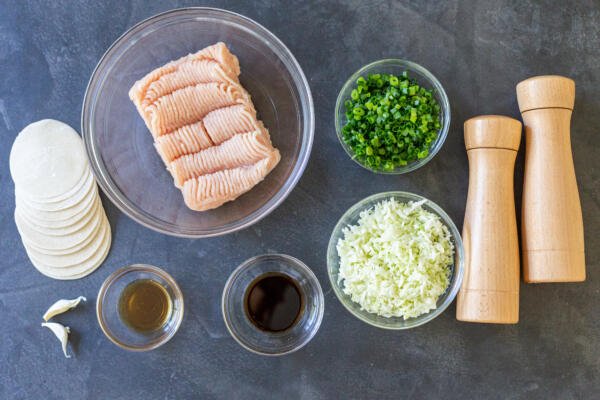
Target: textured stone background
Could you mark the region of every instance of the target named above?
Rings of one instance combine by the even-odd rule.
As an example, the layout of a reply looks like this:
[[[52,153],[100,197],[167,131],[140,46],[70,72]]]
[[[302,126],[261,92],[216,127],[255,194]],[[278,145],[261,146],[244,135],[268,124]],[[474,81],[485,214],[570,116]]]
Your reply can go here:
[[[332,398],[558,399],[595,398],[600,391],[600,220],[599,155],[600,145],[600,3],[596,1],[330,1],[205,1],[0,1],[0,9],[0,241],[0,398],[102,399],[269,398],[311,399]],[[138,21],[165,10],[190,5],[210,5],[239,12],[263,24],[283,40],[299,60],[311,84],[316,108],[316,136],[311,161],[300,183],[283,205],[256,226],[226,237],[194,241],[168,237],[142,228],[105,201],[114,232],[112,252],[102,268],[87,278],[73,282],[54,281],[40,276],[28,262],[13,222],[13,187],[8,170],[8,156],[14,136],[28,123],[43,118],[58,118],[79,129],[81,105],[87,81],[101,54],[122,33]],[[518,117],[514,84],[534,74],[562,73],[577,80],[577,98],[573,121],[573,149],[585,221],[588,279],[584,284],[521,285],[521,322],[513,327],[457,323],[454,306],[428,325],[406,332],[389,332],[367,326],[345,311],[332,292],[326,275],[325,254],[330,231],[341,214],[356,201],[379,191],[399,189],[423,194],[446,209],[460,228],[466,199],[468,169],[462,134],[462,121],[477,114],[494,113]],[[384,57],[399,57],[416,61],[431,70],[446,87],[452,106],[452,127],[444,148],[425,168],[405,176],[376,176],[358,167],[345,154],[336,140],[333,124],[334,99],[346,78],[363,64]],[[298,256],[314,269],[326,293],[326,312],[319,335],[300,352],[281,358],[264,358],[245,351],[230,338],[220,316],[220,294],[227,276],[242,260],[271,250]],[[176,338],[158,350],[143,354],[128,353],[111,344],[100,331],[94,313],[95,294],[105,277],[118,267],[138,261],[164,266],[180,283],[186,296],[186,317]],[[85,294],[90,300],[86,305],[58,319],[74,328],[75,359],[64,360],[52,335],[38,326],[43,312],[56,298]],[[516,175],[517,199],[521,192],[523,156],[520,152]]]

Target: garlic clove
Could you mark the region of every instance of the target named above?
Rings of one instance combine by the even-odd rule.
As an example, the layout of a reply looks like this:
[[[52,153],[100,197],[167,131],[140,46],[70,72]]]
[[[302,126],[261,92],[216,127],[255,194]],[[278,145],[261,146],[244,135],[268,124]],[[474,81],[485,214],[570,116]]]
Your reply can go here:
[[[70,328],[57,323],[50,322],[41,323],[41,327],[46,327],[52,331],[61,343],[63,352],[66,358],[71,358],[71,355],[68,355],[67,352],[68,335],[70,332]]]
[[[44,321],[47,321],[56,315],[63,313],[75,307],[82,301],[86,302],[86,298],[84,296],[80,296],[75,299],[67,300],[69,299],[63,299],[59,300],[52,305],[50,307],[43,316]]]

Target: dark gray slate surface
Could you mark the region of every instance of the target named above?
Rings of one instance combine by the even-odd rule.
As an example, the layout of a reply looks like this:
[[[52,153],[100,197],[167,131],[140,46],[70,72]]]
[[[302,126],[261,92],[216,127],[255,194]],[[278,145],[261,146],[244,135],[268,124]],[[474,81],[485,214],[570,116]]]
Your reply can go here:
[[[561,399],[598,398],[600,390],[600,249],[600,152],[600,3],[591,1],[494,1],[402,2],[387,1],[317,2],[225,1],[221,2],[65,1],[0,1],[0,194],[0,398],[101,399],[270,398],[309,399],[332,398]],[[14,136],[28,123],[43,118],[58,118],[78,128],[83,95],[90,74],[105,49],[124,31],[142,19],[162,11],[191,4],[217,6],[247,15],[270,29],[286,43],[302,65],[312,88],[317,112],[315,145],[308,169],[290,197],[275,212],[252,228],[226,237],[195,241],[167,237],[141,227],[105,202],[114,231],[114,246],[104,266],[91,276],[75,282],[54,281],[40,276],[28,262],[13,222],[13,187],[8,170],[8,156]],[[390,332],[369,327],[347,313],[332,293],[326,274],[325,253],[330,231],[343,212],[362,197],[381,191],[399,189],[423,194],[446,209],[460,228],[464,212],[468,171],[462,135],[462,121],[479,113],[497,113],[518,117],[514,85],[528,76],[551,73],[565,74],[577,80],[576,109],[573,116],[573,149],[585,221],[588,279],[584,284],[521,285],[521,322],[515,326],[495,326],[460,323],[454,319],[454,306],[428,325],[406,332]],[[452,104],[452,127],[446,144],[429,166],[405,176],[376,176],[355,165],[338,145],[333,126],[333,111],[336,94],[347,76],[367,62],[384,57],[409,58],[427,67],[444,83]],[[314,269],[326,293],[326,312],[320,332],[303,351],[281,358],[264,358],[245,351],[230,338],[220,316],[220,293],[228,274],[244,259],[270,250],[298,256]],[[159,350],[143,354],[128,353],[111,344],[100,331],[94,313],[95,294],[104,278],[118,267],[141,261],[165,267],[181,284],[187,303],[184,323],[174,339]],[[58,319],[72,327],[76,357],[65,361],[52,334],[38,326],[43,312],[57,297],[89,296],[88,304]],[[517,166],[517,197],[522,180],[522,151]]]

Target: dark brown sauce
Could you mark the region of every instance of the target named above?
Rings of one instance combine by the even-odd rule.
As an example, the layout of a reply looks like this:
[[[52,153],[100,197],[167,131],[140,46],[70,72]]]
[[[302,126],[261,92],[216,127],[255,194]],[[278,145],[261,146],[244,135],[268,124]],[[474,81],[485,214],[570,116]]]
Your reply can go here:
[[[130,283],[126,286],[121,295],[119,301],[119,313],[120,317],[124,323],[133,329],[142,332],[148,332],[160,329],[166,323],[170,317],[172,309],[171,299],[166,289],[159,283],[150,279],[142,279]]]
[[[245,300],[245,311],[250,321],[257,327],[262,330],[270,332],[279,332],[284,331],[292,327],[298,320],[301,314],[303,303],[303,297],[297,284],[293,279],[286,275],[279,273],[268,273],[257,278],[251,283],[246,291]]]

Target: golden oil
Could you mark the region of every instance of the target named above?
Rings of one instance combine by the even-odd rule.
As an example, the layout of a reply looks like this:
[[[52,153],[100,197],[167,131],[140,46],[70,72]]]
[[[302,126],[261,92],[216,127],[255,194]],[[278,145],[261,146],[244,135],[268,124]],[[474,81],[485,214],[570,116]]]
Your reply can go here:
[[[119,314],[123,322],[134,330],[142,332],[148,332],[157,330],[163,327],[170,317],[172,310],[172,301],[166,289],[159,283],[150,279],[140,279],[129,284],[123,291],[119,300]]]

